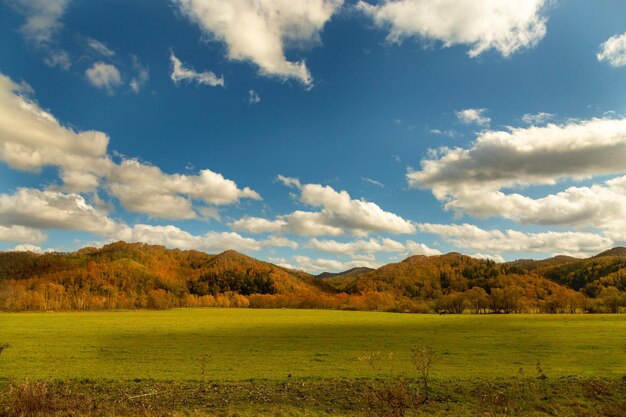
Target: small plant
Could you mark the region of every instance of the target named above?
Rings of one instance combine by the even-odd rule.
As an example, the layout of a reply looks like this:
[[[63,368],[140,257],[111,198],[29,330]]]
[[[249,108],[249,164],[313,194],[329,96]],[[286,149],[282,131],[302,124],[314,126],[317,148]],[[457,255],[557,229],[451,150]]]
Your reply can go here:
[[[368,406],[368,411],[369,415],[374,415],[378,417],[404,417],[409,409],[415,405],[415,395],[411,391],[408,385],[406,378],[399,376],[388,377],[383,375],[383,361],[387,360],[388,366],[387,373],[393,374],[393,362],[394,356],[391,352],[387,355],[383,355],[379,352],[375,352],[359,357],[359,361],[366,363],[377,375],[370,389],[366,390],[364,396]]]
[[[479,415],[487,417],[506,416],[511,415],[514,411],[514,404],[510,396],[510,393],[504,387],[491,383],[487,383],[479,386],[475,391],[475,395],[477,396],[478,414]]]
[[[426,403],[429,399],[430,392],[429,389],[429,377],[432,364],[438,360],[439,356],[432,346],[433,345],[427,345],[425,346],[414,346],[411,348],[412,356],[412,362],[420,377],[423,389],[423,396],[422,403]]]
[[[50,391],[47,381],[26,381],[10,384],[7,392],[8,416],[48,415],[53,414],[56,410],[56,405],[54,396]]]
[[[538,361],[536,365],[536,369],[537,373],[538,374],[537,379],[542,380],[548,379],[544,372],[540,361]]]
[[[199,360],[200,364],[200,370],[203,383],[205,383],[206,385],[207,379],[207,364],[208,356],[206,355],[202,355]]]

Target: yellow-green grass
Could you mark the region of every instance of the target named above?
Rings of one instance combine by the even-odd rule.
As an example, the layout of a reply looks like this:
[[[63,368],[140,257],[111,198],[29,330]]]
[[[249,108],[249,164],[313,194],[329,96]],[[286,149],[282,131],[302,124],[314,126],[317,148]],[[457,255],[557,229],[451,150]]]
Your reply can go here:
[[[0,377],[107,379],[206,380],[284,379],[290,374],[295,378],[365,377],[374,375],[374,371],[357,358],[371,352],[394,353],[393,361],[381,363],[384,372],[411,373],[410,350],[411,345],[432,344],[441,357],[433,367],[433,377],[440,380],[482,377],[515,377],[522,367],[527,375],[534,375],[538,361],[548,376],[564,376],[568,375],[613,377],[626,375],[626,315],[425,315],[317,310],[195,309],[178,309],[166,311],[77,312],[57,313],[0,313],[0,344],[7,343],[11,346],[0,355]]]

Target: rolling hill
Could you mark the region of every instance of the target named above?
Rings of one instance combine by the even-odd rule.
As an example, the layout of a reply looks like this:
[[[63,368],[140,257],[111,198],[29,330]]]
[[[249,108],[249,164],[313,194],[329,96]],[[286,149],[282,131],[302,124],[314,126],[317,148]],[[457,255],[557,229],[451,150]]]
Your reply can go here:
[[[529,309],[542,309],[557,297],[585,296],[589,299],[598,299],[617,292],[620,298],[617,303],[626,303],[626,248],[616,248],[586,259],[559,256],[543,260],[520,260],[501,264],[456,253],[434,256],[412,256],[400,262],[385,265],[377,269],[355,268],[339,273],[325,273],[315,276],[302,271],[286,269],[230,250],[215,255],[193,250],[186,251],[139,243],[116,242],[99,248],[87,247],[71,253],[36,254],[27,252],[0,252],[0,308],[7,310],[152,308],[195,306],[315,307],[320,308],[377,309],[396,311],[426,311],[441,300],[479,296],[492,301],[502,293],[524,303],[516,305]]]

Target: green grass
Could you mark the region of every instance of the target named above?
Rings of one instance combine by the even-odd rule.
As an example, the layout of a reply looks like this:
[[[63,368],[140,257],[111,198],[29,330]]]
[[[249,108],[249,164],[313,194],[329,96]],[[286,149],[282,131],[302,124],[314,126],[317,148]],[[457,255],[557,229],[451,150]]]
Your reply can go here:
[[[433,367],[433,377],[439,380],[469,379],[479,377],[515,377],[521,367],[529,375],[534,374],[536,362],[540,361],[545,373],[550,377],[573,375],[584,376],[620,377],[626,375],[626,315],[475,315],[449,316],[313,310],[182,309],[166,311],[81,312],[55,313],[0,313],[0,342],[11,345],[0,355],[0,377],[65,379],[70,378],[111,379],[202,380],[201,367],[205,363],[207,380],[284,379],[290,374],[295,378],[353,378],[373,375],[373,371],[356,358],[374,351],[395,353],[393,361],[383,366],[396,372],[411,371],[409,358],[411,345],[432,344],[442,357]]]

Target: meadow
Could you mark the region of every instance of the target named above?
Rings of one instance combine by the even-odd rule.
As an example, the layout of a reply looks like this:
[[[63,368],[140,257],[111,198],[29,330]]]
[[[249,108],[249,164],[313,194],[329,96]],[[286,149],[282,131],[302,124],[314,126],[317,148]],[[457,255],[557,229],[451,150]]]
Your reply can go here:
[[[0,344],[10,344],[0,357],[0,378],[121,380],[144,379],[159,381],[243,381],[252,379],[283,380],[288,377],[314,379],[371,377],[380,374],[415,374],[410,361],[410,346],[431,344],[440,357],[432,368],[432,378],[443,381],[464,379],[516,377],[520,372],[533,373],[538,362],[549,377],[623,377],[626,373],[626,315],[426,315],[320,310],[205,309],[150,311],[27,313],[0,313]],[[380,370],[376,371],[358,358],[373,352],[381,352]],[[391,360],[386,359],[389,353],[394,353]]]

